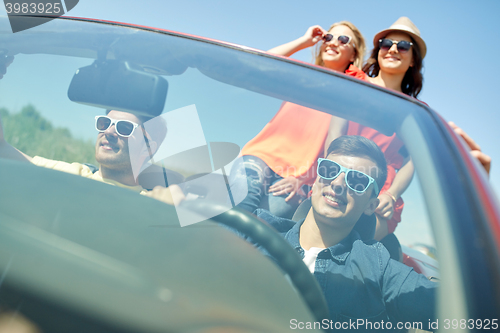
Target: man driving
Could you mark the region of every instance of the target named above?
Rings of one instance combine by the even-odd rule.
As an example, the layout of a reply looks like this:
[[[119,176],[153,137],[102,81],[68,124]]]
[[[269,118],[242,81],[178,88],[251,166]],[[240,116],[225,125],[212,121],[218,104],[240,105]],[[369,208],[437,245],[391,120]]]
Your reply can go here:
[[[297,223],[291,220],[274,216],[263,210],[257,210],[256,214],[277,229],[299,253],[320,284],[327,301],[330,312],[330,321],[341,323],[362,323],[358,319],[378,325],[383,321],[398,331],[397,323],[420,322],[424,330],[435,315],[435,295],[437,283],[429,281],[425,276],[417,273],[411,268],[391,259],[388,252],[381,243],[374,241],[362,241],[359,234],[353,228],[363,214],[369,215],[373,214],[378,204],[377,194],[385,181],[387,171],[385,157],[374,142],[359,136],[343,136],[333,141],[328,150],[327,158],[318,160],[318,176],[312,188],[311,207],[304,221]],[[373,331],[373,326],[356,326],[357,330]],[[354,328],[350,325],[341,328]]]

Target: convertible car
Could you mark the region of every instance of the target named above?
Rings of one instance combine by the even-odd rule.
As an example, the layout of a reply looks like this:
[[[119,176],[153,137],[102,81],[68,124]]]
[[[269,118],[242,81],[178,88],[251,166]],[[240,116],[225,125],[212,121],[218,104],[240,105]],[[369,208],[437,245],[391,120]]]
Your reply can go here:
[[[436,308],[440,331],[468,332],[498,328],[500,305],[500,218],[499,207],[482,168],[471,157],[463,143],[440,116],[420,101],[323,68],[233,44],[154,28],[78,18],[61,17],[13,34],[7,17],[0,17],[0,64],[7,71],[0,80],[0,114],[6,141],[29,156],[69,162],[92,173],[99,167],[95,155],[97,134],[114,124],[117,132],[126,138],[134,131],[153,132],[162,127],[165,138],[152,156],[147,135],[129,144],[129,155],[135,177],[144,190],[178,184],[187,196],[181,205],[170,205],[122,187],[26,163],[0,157],[0,330],[13,322],[33,332],[281,332],[296,330],[328,316],[328,308],[318,285],[295,251],[276,232],[253,215],[234,208],[246,194],[233,191],[227,177],[238,164],[239,150],[273,118],[283,102],[290,102],[362,124],[387,135],[398,134],[415,164],[416,174],[406,194],[403,220],[396,232],[404,248],[405,262],[420,273],[440,278]],[[150,119],[141,126],[107,117],[107,110],[118,110]],[[228,229],[235,229],[251,238],[275,258],[275,262]],[[435,249],[435,260],[409,247],[420,243]],[[35,22],[44,17],[24,17]]]

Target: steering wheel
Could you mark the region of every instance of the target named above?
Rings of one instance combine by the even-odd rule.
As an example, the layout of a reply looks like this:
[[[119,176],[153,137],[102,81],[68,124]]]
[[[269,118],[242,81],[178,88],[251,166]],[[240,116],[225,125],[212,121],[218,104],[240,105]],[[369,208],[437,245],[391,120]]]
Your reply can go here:
[[[232,228],[251,238],[257,244],[261,246],[268,251],[271,256],[276,259],[279,265],[289,277],[318,322],[329,318],[329,312],[326,300],[317,281],[303,262],[298,253],[287,243],[285,239],[272,228],[256,216],[238,208],[227,210],[227,206],[211,203],[205,200],[188,200],[181,204],[182,208],[193,211],[201,215],[215,216],[210,219]]]

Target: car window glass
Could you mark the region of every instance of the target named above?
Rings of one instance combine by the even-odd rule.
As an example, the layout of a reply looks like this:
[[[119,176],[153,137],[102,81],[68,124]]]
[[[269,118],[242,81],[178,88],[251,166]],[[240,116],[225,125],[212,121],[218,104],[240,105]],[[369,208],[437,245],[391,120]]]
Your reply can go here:
[[[404,99],[379,92],[352,79],[345,79],[346,87],[338,85],[339,79],[325,70],[305,68],[259,55],[237,51],[230,46],[219,46],[189,38],[149,33],[136,29],[121,30],[110,26],[88,29],[88,35],[75,28],[74,35],[68,32],[62,40],[56,41],[50,33],[35,35],[37,31],[51,31],[51,24],[25,32],[26,40],[37,39],[32,45],[12,41],[11,49],[16,51],[13,63],[8,67],[6,75],[0,80],[0,108],[6,140],[15,147],[29,155],[68,162],[88,163],[98,167],[95,157],[97,132],[94,117],[107,114],[105,108],[72,102],[68,96],[68,88],[77,72],[100,61],[126,62],[139,71],[155,75],[168,82],[168,89],[161,117],[166,123],[166,138],[159,146],[157,154],[150,158],[148,164],[164,167],[186,178],[209,173],[228,176],[240,150],[272,121],[284,103],[294,103],[313,108],[315,112],[327,112],[338,115],[348,115],[349,120],[364,121],[380,131],[400,130],[403,119],[377,119],[378,105],[366,92],[380,95],[395,104],[410,104]],[[436,258],[436,246],[430,225],[430,219],[424,193],[420,184],[424,176],[417,171],[411,184],[402,196],[405,202],[401,221],[395,232],[401,243]],[[349,87],[358,89],[367,102],[362,109],[354,109],[339,93],[311,98],[299,88],[304,86],[312,91],[333,89],[329,85],[340,91]],[[131,154],[132,164],[139,163],[136,176],[143,171],[141,153]],[[411,138],[411,129],[405,129],[405,138]],[[64,27],[64,22],[54,22],[54,26]],[[300,82],[291,80],[287,75],[297,77]],[[160,221],[154,220],[149,224],[160,225]],[[151,128],[146,121],[145,131]],[[135,131],[142,133],[140,126]],[[90,192],[89,197],[98,195]]]

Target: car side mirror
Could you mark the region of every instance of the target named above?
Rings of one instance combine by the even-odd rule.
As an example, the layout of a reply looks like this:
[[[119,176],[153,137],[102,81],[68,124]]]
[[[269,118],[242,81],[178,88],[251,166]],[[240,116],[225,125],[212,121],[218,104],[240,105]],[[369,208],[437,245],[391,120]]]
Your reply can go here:
[[[163,77],[142,71],[141,69],[128,62],[113,60],[101,61],[97,60],[91,65],[78,69],[74,75],[68,90],[68,96],[71,101],[101,108],[108,109],[118,110],[151,117],[159,116],[163,110],[166,98],[168,87],[168,82]]]

